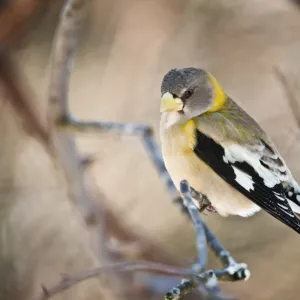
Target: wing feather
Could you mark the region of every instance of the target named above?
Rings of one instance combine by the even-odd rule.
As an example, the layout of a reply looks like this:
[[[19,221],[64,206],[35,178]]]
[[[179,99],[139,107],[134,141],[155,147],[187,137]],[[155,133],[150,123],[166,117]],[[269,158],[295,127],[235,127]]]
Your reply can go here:
[[[221,177],[229,184],[255,203],[271,215],[287,225],[299,233],[300,233],[300,222],[293,212],[285,195],[285,189],[282,183],[289,180],[290,174],[285,164],[276,151],[264,141],[258,140],[256,145],[247,148],[240,145],[222,145],[216,142],[210,137],[196,130],[196,142],[194,147],[194,151],[197,156],[206,163]]]

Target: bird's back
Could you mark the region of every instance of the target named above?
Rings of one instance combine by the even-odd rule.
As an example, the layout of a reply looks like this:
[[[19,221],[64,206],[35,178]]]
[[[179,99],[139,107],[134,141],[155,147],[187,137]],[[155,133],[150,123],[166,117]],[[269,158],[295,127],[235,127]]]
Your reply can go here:
[[[197,123],[197,128],[203,133],[213,138],[216,142],[223,143],[237,143],[242,145],[245,144],[254,144],[258,140],[264,140],[268,144],[273,144],[264,131],[254,119],[248,114],[236,103],[229,97],[227,97],[226,104],[219,110],[215,112],[207,112],[194,119]]]

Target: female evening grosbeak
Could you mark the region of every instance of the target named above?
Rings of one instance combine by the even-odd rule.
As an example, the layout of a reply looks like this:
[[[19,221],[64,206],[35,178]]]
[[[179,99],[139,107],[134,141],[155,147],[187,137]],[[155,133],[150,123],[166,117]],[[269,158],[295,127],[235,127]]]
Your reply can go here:
[[[300,187],[293,178],[290,171],[269,137],[253,119],[227,95],[213,76],[204,70],[195,68],[171,69],[162,80],[161,91],[162,96],[160,109],[161,113],[160,131],[163,155],[166,167],[178,190],[181,182],[184,178],[197,191],[206,195],[218,213],[223,216],[236,215],[245,217],[252,215],[262,208],[267,212],[296,231],[300,234],[300,222],[293,212],[300,213]]]

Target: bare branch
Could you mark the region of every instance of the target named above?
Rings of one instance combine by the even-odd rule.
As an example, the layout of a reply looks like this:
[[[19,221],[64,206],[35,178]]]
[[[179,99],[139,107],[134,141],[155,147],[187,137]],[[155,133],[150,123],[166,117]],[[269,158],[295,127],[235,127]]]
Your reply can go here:
[[[193,267],[193,274],[197,274],[203,270],[207,261],[207,242],[214,252],[220,259],[225,269],[217,270],[212,270],[201,273],[189,281],[176,287],[166,294],[166,299],[178,299],[192,289],[196,288],[201,284],[206,284],[209,293],[212,293],[213,299],[221,299],[212,292],[218,291],[218,279],[227,281],[231,281],[247,279],[250,275],[246,264],[238,264],[222,246],[207,226],[202,221],[197,207],[193,202],[192,197],[205,207],[211,204],[207,197],[190,187],[187,181],[181,181],[181,192],[184,198],[184,204],[192,220],[196,230],[196,235],[198,254],[198,261]],[[174,185],[165,167],[161,153],[152,132],[151,128],[145,125],[133,124],[126,124],[110,122],[90,122],[78,121],[70,118],[61,121],[59,126],[63,132],[83,133],[100,132],[111,132],[119,134],[132,135],[136,135],[141,137],[148,154],[166,185],[173,200],[175,195],[178,195]],[[180,290],[180,295],[176,293]]]
[[[192,221],[195,228],[196,234],[196,241],[197,241],[196,245],[198,252],[198,261],[196,265],[194,265],[194,269],[198,274],[199,270],[201,272],[206,265],[207,261],[207,246],[205,232],[201,218],[201,216],[196,206],[193,201],[191,196],[190,187],[187,181],[183,180],[180,184],[180,189],[182,194],[184,198],[184,204],[187,208],[189,212]]]
[[[185,179],[180,184],[181,192],[184,198],[184,204],[187,208],[196,231],[196,236],[198,255],[198,262],[193,266],[193,270],[197,273],[201,272],[204,268],[207,262],[207,242],[219,258],[224,266],[224,269],[218,270],[209,270],[203,272],[189,280],[185,281],[168,292],[165,296],[165,300],[177,300],[187,293],[197,288],[201,284],[205,284],[208,290],[209,299],[225,299],[219,295],[219,291],[218,280],[227,281],[246,280],[251,276],[246,264],[242,263],[241,264],[237,263],[221,245],[213,234],[202,220],[197,208],[192,199],[191,190],[189,184]],[[200,198],[200,194],[198,191],[197,194]]]
[[[70,75],[73,63],[80,28],[86,16],[86,11],[90,1],[88,0],[67,0],[62,13],[56,34],[52,51],[51,70],[51,75],[49,87],[48,102],[49,100],[49,122],[55,124],[68,116],[68,91]]]
[[[193,271],[181,268],[170,266],[164,264],[151,262],[141,261],[135,262],[121,262],[103,266],[84,272],[72,275],[63,275],[61,281],[50,288],[46,288],[43,284],[42,289],[43,291],[41,295],[34,299],[37,300],[44,300],[49,299],[61,292],[66,290],[79,283],[86,280],[102,275],[107,272],[112,271],[119,271],[117,272],[126,271],[146,271],[164,274],[181,277],[192,277],[196,275],[193,272]]]
[[[126,271],[145,271],[154,273],[165,274],[171,276],[190,278],[191,279],[185,281],[167,293],[165,299],[177,299],[187,293],[197,288],[201,284],[205,284],[208,286],[215,286],[214,282],[218,279],[226,281],[231,281],[240,280],[240,278],[230,275],[228,270],[208,270],[198,275],[192,270],[168,265],[160,263],[145,261],[134,261],[128,262],[120,262],[106,265],[73,275],[63,275],[60,281],[48,289],[44,284],[42,287],[42,293],[36,298],[33,300],[44,300],[49,299],[62,292],[83,281],[103,275],[111,271],[125,272]],[[210,299],[225,299],[211,293],[214,290],[209,290],[208,293],[212,295]]]
[[[178,198],[179,194],[172,181],[165,167],[163,159],[157,143],[154,136],[152,128],[149,126],[144,124],[124,123],[108,122],[86,121],[79,121],[69,117],[60,122],[58,126],[63,132],[82,133],[112,133],[126,135],[130,135],[139,136],[142,140],[144,146],[148,154],[159,174],[161,178],[165,184],[170,195],[175,202]]]
[[[80,27],[85,17],[87,7],[90,1],[86,0],[67,0],[60,21],[56,35],[52,53],[50,82],[48,96],[48,116],[55,152],[56,150],[56,156],[64,170],[67,181],[69,185],[69,191],[75,203],[87,222],[93,221],[98,218],[100,213],[99,208],[95,206],[95,203],[84,182],[83,167],[80,163],[78,152],[73,138],[64,133],[57,131],[56,124],[68,117],[68,90],[70,74]]]

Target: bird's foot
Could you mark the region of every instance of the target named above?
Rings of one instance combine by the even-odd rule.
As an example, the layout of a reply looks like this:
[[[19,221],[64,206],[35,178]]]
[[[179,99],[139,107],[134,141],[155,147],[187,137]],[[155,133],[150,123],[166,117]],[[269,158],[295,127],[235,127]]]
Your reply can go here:
[[[207,211],[209,213],[217,213],[217,210],[213,207],[215,206],[209,205],[201,205],[203,206],[199,207],[199,212],[205,214],[203,215],[207,215]]]
[[[217,212],[215,208],[211,205],[211,203],[205,194],[203,194],[199,192],[192,187],[190,187],[190,189],[191,195],[194,201],[200,212],[201,213],[206,211],[215,213]]]
[[[214,206],[210,205],[206,207],[206,209],[208,212],[217,213],[217,211]]]
[[[197,191],[191,187],[190,188],[191,195],[192,197],[194,202],[198,209],[200,213],[204,213],[205,214],[206,212],[213,213],[217,213],[217,211],[214,206],[212,206],[210,201],[208,200],[207,196]],[[188,214],[188,211],[185,205],[184,204],[181,196],[177,196],[173,201],[175,203],[180,205],[183,212]]]
[[[199,192],[192,187],[190,187],[190,192],[193,199],[202,206],[203,205],[211,205],[211,203],[205,194]]]

